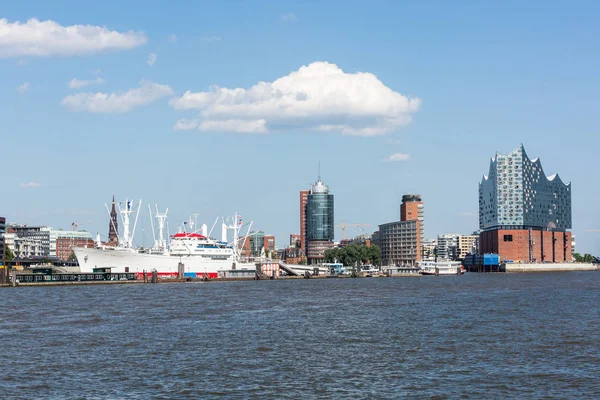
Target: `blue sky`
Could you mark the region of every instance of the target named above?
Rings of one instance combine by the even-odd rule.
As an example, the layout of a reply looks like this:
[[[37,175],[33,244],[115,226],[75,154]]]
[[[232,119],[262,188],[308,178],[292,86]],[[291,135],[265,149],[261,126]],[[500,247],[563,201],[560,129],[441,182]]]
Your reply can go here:
[[[444,233],[470,233],[477,228],[478,182],[496,151],[509,152],[522,142],[531,158],[539,156],[548,175],[558,171],[564,180],[573,182],[573,231],[577,238],[577,251],[600,254],[600,222],[598,177],[600,58],[600,5],[596,2],[433,2],[325,2],[307,1],[137,2],[23,1],[3,4],[0,17],[12,33],[0,41],[0,140],[4,164],[0,210],[10,221],[69,228],[72,221],[94,233],[107,234],[108,221],[103,207],[114,192],[117,198],[134,197],[169,209],[171,231],[192,212],[211,225],[215,217],[239,212],[257,228],[276,235],[280,247],[299,229],[298,193],[316,179],[318,160],[321,164],[321,175],[336,197],[336,221],[372,224],[363,230],[372,232],[378,224],[398,219],[401,194],[419,192],[425,201],[426,237]],[[302,103],[304,91],[284,105],[285,96],[297,89],[297,75],[289,75],[304,66],[305,74],[317,74],[317,87],[307,87],[309,102]],[[146,210],[138,228],[138,242],[151,236]],[[65,27],[90,24],[84,40]],[[249,89],[260,82],[271,83],[288,75],[293,77],[268,86],[269,92]],[[175,124],[182,119],[194,130],[174,130]],[[31,18],[56,24],[23,26]],[[73,79],[91,81],[87,86],[68,87]],[[226,89],[246,89],[242,99]],[[41,36],[30,46],[32,28]],[[256,109],[248,99],[266,100]],[[385,162],[386,158],[399,153],[397,161]],[[349,228],[347,234],[364,233]],[[327,72],[338,72],[334,81]]]

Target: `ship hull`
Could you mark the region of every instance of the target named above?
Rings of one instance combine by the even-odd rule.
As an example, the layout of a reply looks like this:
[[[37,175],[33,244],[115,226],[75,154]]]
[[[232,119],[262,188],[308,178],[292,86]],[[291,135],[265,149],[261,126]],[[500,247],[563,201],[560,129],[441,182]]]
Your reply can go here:
[[[97,268],[110,268],[113,273],[134,273],[140,277],[146,274],[151,274],[155,269],[159,277],[168,278],[175,278],[179,276],[179,263],[183,264],[184,277],[201,278],[205,277],[214,278],[224,276],[223,272],[235,269],[240,270],[256,270],[255,264],[246,263],[238,263],[234,266],[233,258],[219,259],[212,259],[207,257],[193,256],[173,256],[158,254],[151,254],[139,253],[131,250],[115,249],[81,248],[72,248],[78,261],[82,273],[91,273]]]

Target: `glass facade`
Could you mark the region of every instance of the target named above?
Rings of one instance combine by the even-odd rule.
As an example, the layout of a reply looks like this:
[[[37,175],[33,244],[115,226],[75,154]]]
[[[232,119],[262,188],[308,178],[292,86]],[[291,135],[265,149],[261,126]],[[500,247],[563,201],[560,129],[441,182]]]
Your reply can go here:
[[[308,195],[307,212],[307,241],[318,240],[325,240],[334,241],[334,197],[332,194],[322,193],[316,193]]]
[[[265,235],[263,231],[260,231],[256,232],[251,232],[250,235],[250,244],[251,256],[258,257],[261,255],[262,249],[264,246],[264,241]]]
[[[544,172],[539,159],[530,160],[522,145],[507,155],[498,154],[491,160],[489,175],[484,177],[479,186],[479,209],[480,229],[491,229],[499,227],[522,228],[549,228],[563,230],[571,228],[571,185],[563,183],[557,174],[547,177]]]

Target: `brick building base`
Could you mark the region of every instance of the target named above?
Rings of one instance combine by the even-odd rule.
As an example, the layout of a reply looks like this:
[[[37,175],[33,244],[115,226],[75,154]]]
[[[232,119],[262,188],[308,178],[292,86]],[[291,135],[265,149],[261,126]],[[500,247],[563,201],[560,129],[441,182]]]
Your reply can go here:
[[[516,229],[517,230],[500,229],[481,232],[480,237],[480,253],[485,254],[492,253],[499,254],[501,260],[508,260],[526,262],[572,262],[572,233],[559,231]]]

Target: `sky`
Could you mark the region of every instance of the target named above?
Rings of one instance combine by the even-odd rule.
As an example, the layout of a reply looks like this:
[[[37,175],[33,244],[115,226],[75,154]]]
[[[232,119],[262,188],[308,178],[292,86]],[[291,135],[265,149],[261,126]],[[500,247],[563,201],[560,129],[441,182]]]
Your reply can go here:
[[[288,244],[289,234],[299,232],[299,193],[317,179],[319,161],[322,178],[335,196],[335,222],[370,224],[346,229],[347,236],[374,232],[379,224],[398,220],[402,193],[420,193],[425,204],[425,235],[428,239],[444,233],[471,233],[478,228],[478,183],[496,152],[507,153],[523,143],[530,158],[540,157],[546,174],[560,173],[563,180],[572,182],[573,224],[577,252],[600,254],[600,188],[598,178],[600,59],[600,3],[592,1],[452,1],[171,1],[105,1],[99,2],[63,1],[7,1],[0,10],[0,149],[3,159],[0,211],[11,222],[70,229],[71,223],[106,238],[109,224],[104,203],[135,198],[144,201],[134,241],[143,245],[152,235],[146,204],[168,208],[171,233],[192,213],[210,226],[216,217],[239,213],[256,228],[275,235],[279,248]]]

